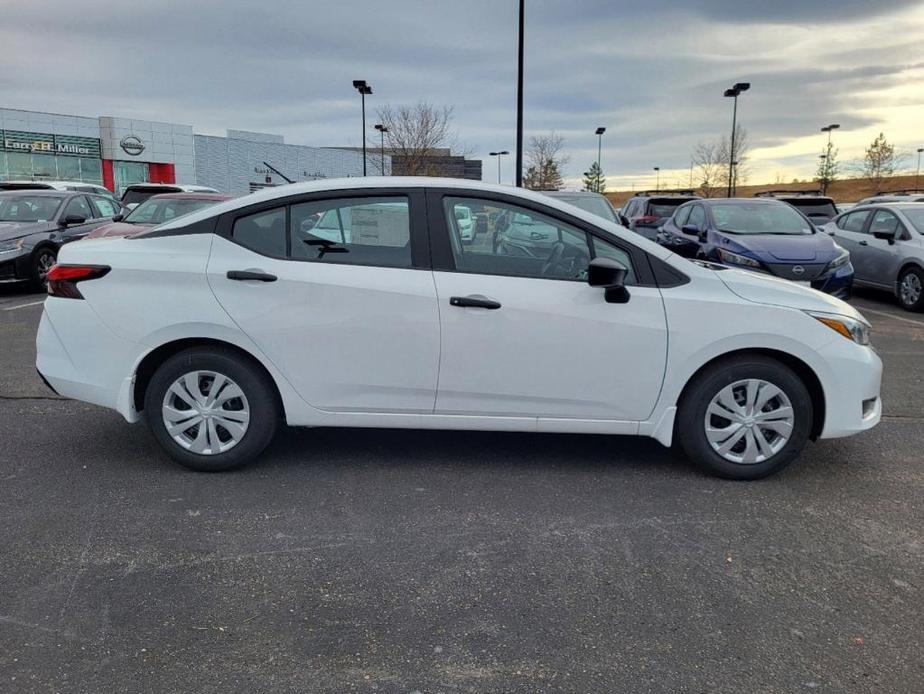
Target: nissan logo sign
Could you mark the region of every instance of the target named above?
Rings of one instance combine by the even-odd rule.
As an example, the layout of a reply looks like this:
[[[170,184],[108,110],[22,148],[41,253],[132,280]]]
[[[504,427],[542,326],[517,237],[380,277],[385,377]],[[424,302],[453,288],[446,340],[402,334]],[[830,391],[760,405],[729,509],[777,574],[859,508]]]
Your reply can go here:
[[[797,265],[792,268],[792,273],[795,275],[799,276],[803,275],[805,271],[804,267],[800,265]]]
[[[122,138],[120,142],[120,146],[124,152],[132,156],[138,156],[145,150],[145,146],[141,139],[133,135],[129,135]]]

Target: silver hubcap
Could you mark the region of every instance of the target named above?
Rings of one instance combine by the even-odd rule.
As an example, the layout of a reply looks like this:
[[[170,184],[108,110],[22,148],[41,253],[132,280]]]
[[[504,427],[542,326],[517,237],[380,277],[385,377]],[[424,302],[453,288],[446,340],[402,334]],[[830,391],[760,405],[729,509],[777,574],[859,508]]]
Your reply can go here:
[[[901,293],[901,299],[904,304],[909,305],[915,304],[921,296],[922,286],[920,279],[915,273],[909,271],[902,279],[900,291]]]
[[[231,449],[243,439],[250,423],[250,410],[248,401],[240,387],[228,377],[213,371],[193,371],[178,378],[168,389],[163,402],[162,411],[163,423],[171,437],[183,448],[202,455],[214,455]]]
[[[44,282],[49,271],[56,261],[56,259],[54,255],[50,253],[42,253],[37,260],[37,268],[40,279]]]
[[[781,389],[769,382],[758,379],[746,379],[734,383],[722,389],[712,400],[707,409],[704,424],[707,438],[714,450],[727,461],[742,464],[752,464],[764,462],[780,451],[788,442],[794,426],[794,413],[790,400]]]

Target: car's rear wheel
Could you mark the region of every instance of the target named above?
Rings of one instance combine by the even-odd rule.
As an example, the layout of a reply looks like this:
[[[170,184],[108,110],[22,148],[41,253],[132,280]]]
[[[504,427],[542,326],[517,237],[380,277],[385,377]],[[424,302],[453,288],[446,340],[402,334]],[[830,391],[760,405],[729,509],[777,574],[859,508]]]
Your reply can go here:
[[[145,415],[154,436],[169,455],[183,466],[200,471],[220,471],[235,468],[252,461],[270,442],[276,430],[280,414],[275,389],[265,374],[248,360],[225,348],[199,347],[183,351],[166,360],[153,375],[145,394]]]
[[[35,287],[40,290],[45,290],[47,287],[47,273],[56,262],[57,255],[54,249],[49,247],[42,247],[35,252],[32,259],[32,282]]]
[[[899,295],[898,297],[903,308],[910,311],[920,311],[924,310],[924,272],[920,269],[916,267],[912,267],[905,270],[901,275],[899,279]]]
[[[800,455],[809,439],[813,417],[813,404],[808,389],[796,373],[780,361],[759,355],[745,355],[718,362],[696,376],[686,390],[678,412],[676,433],[681,447],[690,459],[712,474],[729,479],[745,480],[758,479],[778,472]]]

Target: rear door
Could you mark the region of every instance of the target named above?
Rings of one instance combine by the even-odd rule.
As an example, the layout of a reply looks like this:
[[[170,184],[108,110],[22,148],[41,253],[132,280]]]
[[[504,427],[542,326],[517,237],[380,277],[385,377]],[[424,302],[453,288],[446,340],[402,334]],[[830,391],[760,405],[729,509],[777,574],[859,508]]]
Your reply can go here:
[[[433,412],[439,359],[439,314],[427,247],[424,195],[420,192],[385,189],[380,192],[366,190],[301,197],[245,209],[221,217],[208,266],[208,278],[215,295],[233,320],[261,349],[310,405],[325,411],[428,413]],[[324,219],[324,228],[315,230]]]
[[[582,222],[520,204],[519,200],[450,191],[432,192],[428,201],[436,287],[441,317],[441,356],[436,408],[438,414],[480,415],[536,418],[539,429],[561,420],[638,421],[649,417],[660,391],[666,361],[667,329],[660,290],[650,284],[650,271],[631,248],[588,233]],[[538,229],[533,253],[501,244],[496,248],[485,239],[466,245],[456,222],[455,208],[482,205],[502,208],[523,227]],[[616,259],[630,268],[630,301],[620,304],[606,303],[603,291],[586,284],[587,263],[597,255]]]

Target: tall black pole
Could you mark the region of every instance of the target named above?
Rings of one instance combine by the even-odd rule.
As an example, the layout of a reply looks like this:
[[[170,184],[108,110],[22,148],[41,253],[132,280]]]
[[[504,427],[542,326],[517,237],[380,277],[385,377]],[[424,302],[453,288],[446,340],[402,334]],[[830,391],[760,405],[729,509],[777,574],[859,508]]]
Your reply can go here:
[[[363,160],[363,176],[365,177],[367,174],[366,151],[366,131],[365,108],[365,91],[361,90],[362,110],[362,138]]]
[[[384,138],[385,128],[380,129],[381,139],[380,160],[381,174],[383,177],[385,172],[384,167]]]
[[[518,65],[517,98],[517,125],[516,148],[516,164],[515,181],[517,187],[522,187],[523,183],[523,99],[524,59],[524,28],[525,0],[519,0],[519,7]]]
[[[735,139],[736,123],[737,101],[738,96],[736,93],[734,97],[733,116],[731,138],[730,143],[730,156],[729,171],[727,193],[728,198],[732,198],[735,154]]]

